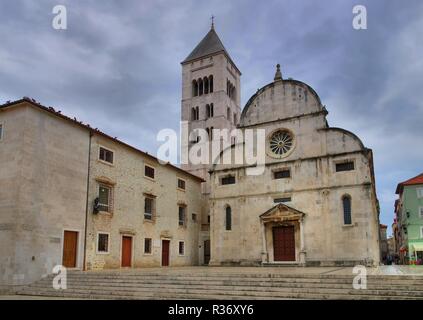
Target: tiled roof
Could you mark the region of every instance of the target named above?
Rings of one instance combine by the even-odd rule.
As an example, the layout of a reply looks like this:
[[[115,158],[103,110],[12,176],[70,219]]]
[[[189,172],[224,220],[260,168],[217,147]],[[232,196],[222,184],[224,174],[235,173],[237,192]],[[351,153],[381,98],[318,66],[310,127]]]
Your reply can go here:
[[[185,59],[185,60],[180,63],[184,64],[189,62],[195,60],[215,54],[220,52],[224,53],[238,71],[241,73],[234,63],[216,32],[213,26],[206,35],[194,49]]]
[[[41,104],[35,100],[27,97],[22,97],[24,98],[18,100],[12,101],[8,101],[4,104],[0,105],[0,110],[5,108],[12,107],[25,102],[30,104],[30,105],[40,109],[46,111],[67,121],[69,121],[77,125],[85,128],[91,132],[98,134],[108,139],[112,140],[137,152],[159,163],[159,159],[153,156],[148,153],[134,147],[120,140],[115,137],[112,137],[96,128],[92,128],[89,124],[85,124],[81,121],[79,121],[75,118],[71,118],[67,116],[62,114],[60,110],[56,110],[52,107],[47,107]],[[205,182],[202,178],[188,172],[180,168],[169,163],[164,166],[168,166],[176,170],[202,182]]]
[[[398,194],[402,193],[404,185],[405,186],[410,185],[414,185],[423,184],[423,173],[420,174],[410,179],[405,181],[398,184],[396,190],[396,194]]]
[[[206,56],[216,53],[221,52],[225,52],[229,56],[223,44],[214,29],[215,28],[211,28],[209,32],[206,35],[188,56],[182,63],[184,63]]]

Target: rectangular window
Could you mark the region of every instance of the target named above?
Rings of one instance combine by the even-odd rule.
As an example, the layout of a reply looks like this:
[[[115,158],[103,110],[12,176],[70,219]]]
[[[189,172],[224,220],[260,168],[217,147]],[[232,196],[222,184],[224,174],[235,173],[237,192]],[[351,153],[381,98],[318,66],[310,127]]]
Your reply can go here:
[[[193,213],[192,216],[192,221],[195,222],[197,221],[197,214]]]
[[[145,238],[144,243],[144,253],[147,254],[151,254],[152,252],[152,239],[150,238]]]
[[[144,219],[151,220],[153,220],[154,208],[155,203],[155,199],[153,198],[146,197],[145,199],[144,208]]]
[[[419,198],[423,198],[423,188],[418,188],[416,189],[417,193],[417,197]]]
[[[3,126],[4,125],[0,124],[0,142],[2,140],[3,136]]]
[[[421,231],[420,237],[423,238],[423,228],[422,226],[420,231]]]
[[[179,255],[183,256],[184,254],[184,248],[185,250],[184,245],[185,245],[184,241],[179,241]]]
[[[281,198],[276,198],[274,199],[274,203],[282,203],[291,202],[291,197],[283,197]]]
[[[420,218],[423,218],[423,207],[419,207],[419,214]]]
[[[183,206],[179,206],[178,219],[179,226],[184,226],[185,224],[185,214],[186,208]]]
[[[181,179],[178,179],[178,188],[185,190],[185,181]]]
[[[99,233],[98,236],[97,252],[100,253],[108,253],[109,251],[109,234],[105,233]]]
[[[235,184],[235,176],[226,176],[228,177],[223,177],[221,180],[221,184],[224,185]]]
[[[288,169],[282,169],[284,170],[279,170],[274,172],[274,179],[278,179],[289,178],[291,177],[290,172],[290,170]]]
[[[337,163],[336,166],[336,172],[349,171],[354,170],[354,162],[350,161],[351,162]]]
[[[105,147],[100,147],[99,155],[99,159],[106,162],[113,164],[113,152],[104,148]]]
[[[153,179],[155,178],[155,170],[154,168],[147,165],[145,165],[145,176],[150,178]]]
[[[101,184],[99,186],[99,203],[98,201],[99,209],[100,211],[111,212],[111,188],[108,186]]]

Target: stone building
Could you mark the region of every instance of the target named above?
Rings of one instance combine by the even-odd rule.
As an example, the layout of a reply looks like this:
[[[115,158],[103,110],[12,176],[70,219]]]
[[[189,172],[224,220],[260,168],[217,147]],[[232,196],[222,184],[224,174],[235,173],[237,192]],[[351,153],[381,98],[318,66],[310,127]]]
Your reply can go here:
[[[207,164],[184,163],[181,168],[168,164],[162,164],[154,157],[100,131],[27,98],[0,105],[0,285],[17,285],[30,283],[51,272],[56,265],[87,270],[128,267],[203,265],[261,265],[272,264],[325,265],[377,264],[379,260],[379,227],[372,152],[352,133],[344,129],[330,127],[326,120],[327,111],[317,94],[310,86],[298,80],[284,79],[278,65],[274,81],[257,90],[240,113],[241,72],[228,53],[213,27],[182,63],[182,87],[181,118],[188,126],[190,135],[189,149],[215,139],[213,129],[239,129],[243,134],[250,129],[263,129],[265,133],[265,161],[263,174],[250,176],[248,166],[243,164],[219,164],[217,160],[228,154],[232,157],[242,142],[230,136],[229,147],[217,158],[210,156]],[[195,129],[205,129],[209,135],[204,142]]]
[[[238,108],[241,73],[221,43],[213,27],[206,36],[183,63],[183,81],[182,120],[188,121],[192,133],[198,128],[209,129],[209,122],[216,128],[238,128],[244,133],[249,129],[265,129],[266,151],[264,174],[248,175],[249,166],[234,164],[237,142],[231,139],[232,147],[226,149],[213,163],[212,167],[188,165],[184,168],[203,177],[208,185],[203,191],[209,204],[210,223],[211,265],[222,265],[226,264],[247,265],[286,263],[304,265],[329,265],[378,264],[380,259],[379,240],[379,216],[375,186],[372,151],[364,146],[358,137],[345,129],[330,127],[326,119],[327,111],[316,92],[308,85],[298,80],[283,79],[279,64],[274,80],[257,91],[248,101],[239,118]],[[214,93],[197,92],[198,82],[205,76],[214,77]],[[203,116],[210,104],[218,106],[212,116]],[[232,161],[228,164],[219,164],[228,153]],[[230,88],[235,85],[235,98],[230,90],[224,88],[227,82]],[[191,147],[203,141],[192,142]],[[205,174],[208,169],[210,176]]]
[[[202,179],[170,164],[162,164],[154,157],[73,119],[67,117],[51,108],[43,106],[31,99],[24,99],[0,105],[0,184],[0,240],[1,246],[0,263],[1,285],[17,285],[30,283],[51,272],[55,265],[88,270],[105,268],[194,265],[198,264],[198,236],[201,224],[204,205],[201,190]]]

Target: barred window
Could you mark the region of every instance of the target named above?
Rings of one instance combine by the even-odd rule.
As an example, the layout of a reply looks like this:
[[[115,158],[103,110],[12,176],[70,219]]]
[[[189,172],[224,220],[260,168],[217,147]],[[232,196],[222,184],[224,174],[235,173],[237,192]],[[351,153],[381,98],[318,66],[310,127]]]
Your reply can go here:
[[[221,180],[221,184],[224,185],[235,184],[235,176],[226,176],[228,177],[223,177]]]
[[[109,235],[105,233],[99,233],[98,236],[98,240],[97,251],[100,253],[108,253],[109,251]]]
[[[144,241],[144,253],[149,254],[153,253],[152,252],[152,239],[150,238],[145,238]]]
[[[336,166],[336,172],[349,171],[354,170],[354,162],[350,161],[351,162],[337,163]]]
[[[284,170],[279,170],[274,172],[274,179],[278,179],[289,178],[291,177],[290,170],[288,169],[282,169]]]
[[[274,203],[280,203],[291,202],[291,197],[283,197],[281,198],[276,198],[274,199]]]
[[[184,241],[179,241],[179,255],[184,255],[185,249],[185,245]]]

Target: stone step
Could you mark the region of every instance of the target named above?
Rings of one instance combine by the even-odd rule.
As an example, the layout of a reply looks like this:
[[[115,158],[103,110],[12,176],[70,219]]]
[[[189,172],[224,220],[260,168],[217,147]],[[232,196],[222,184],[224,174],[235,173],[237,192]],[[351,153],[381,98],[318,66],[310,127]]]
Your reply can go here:
[[[220,300],[270,299],[335,299],[339,300],[350,299],[361,299],[372,300],[389,299],[402,300],[415,299],[414,297],[398,296],[383,296],[364,294],[359,295],[339,294],[305,293],[299,293],[287,292],[279,293],[276,297],[273,293],[270,295],[265,293],[261,295],[251,294],[247,294],[244,292],[227,294],[204,292],[185,292],[177,293],[144,291],[129,294],[124,292],[120,292],[116,291],[110,292],[87,290],[82,290],[68,289],[64,291],[58,291],[51,289],[42,291],[32,290],[26,290],[20,293],[22,295],[32,296],[61,297],[85,299],[173,299],[197,299]]]
[[[281,281],[276,282],[270,281],[253,281],[247,280],[241,281],[225,280],[201,281],[195,281],[163,280],[154,280],[148,279],[141,281],[123,281],[119,279],[113,279],[106,281],[103,279],[85,279],[78,281],[68,279],[68,287],[71,287],[75,285],[96,286],[105,286],[128,287],[128,288],[144,286],[145,287],[165,286],[172,287],[203,287],[220,286],[222,289],[239,286],[247,287],[270,288],[268,289],[285,287],[296,288],[307,287],[322,288],[352,289],[352,282],[346,283],[303,282]],[[410,286],[397,284],[395,285],[380,283],[368,283],[367,288],[374,290],[409,290]],[[50,280],[42,280],[30,286],[40,288],[46,287],[48,288],[52,286],[52,281]],[[414,291],[418,291],[423,292],[423,287],[413,285]]]
[[[80,271],[68,271],[68,276],[73,277],[73,276],[107,277],[117,277],[115,276],[124,277],[194,277],[211,278],[215,277],[224,278],[284,278],[311,279],[350,279],[354,278],[354,274],[349,275],[341,274],[286,274],[264,273],[225,273],[215,272],[198,274],[194,274],[187,272],[182,273],[180,272],[160,272],[136,271],[132,272],[128,271],[106,271],[108,272],[101,271],[97,272],[93,271],[84,272]],[[367,275],[367,279],[382,280],[414,280],[423,282],[423,275],[388,275],[390,276],[382,275]]]
[[[111,276],[99,277],[101,276],[81,275],[76,276],[74,275],[68,275],[68,281],[93,281],[99,279],[103,280],[106,282],[111,281],[130,282],[159,281],[197,281],[201,282],[220,281],[247,281],[255,282],[270,281],[276,283],[290,282],[303,283],[337,283],[352,284],[353,278],[332,279],[316,278],[262,278],[222,277],[214,276],[216,277],[188,276],[180,276],[176,277],[172,276]],[[368,278],[367,282],[369,286],[373,284],[398,285],[423,286],[423,281],[411,280],[380,280],[372,278]],[[50,277],[43,279],[46,281],[50,281],[54,277]]]
[[[105,285],[79,284],[69,285],[67,290],[80,290],[92,292],[99,292],[112,294],[117,292],[124,293],[134,293],[147,291],[148,292],[153,291],[156,293],[181,293],[228,294],[238,294],[242,292],[247,295],[256,295],[258,296],[267,295],[271,292],[273,296],[277,296],[281,293],[289,292],[294,293],[333,294],[360,295],[364,293],[367,295],[402,296],[418,298],[423,298],[423,291],[406,290],[406,291],[385,289],[381,290],[368,289],[364,290],[356,290],[351,287],[347,289],[343,288],[322,288],[302,287],[298,288],[292,287],[251,287],[239,285],[235,286],[204,286],[196,287],[183,285],[177,286],[160,285],[132,287],[126,286],[113,286]],[[31,286],[31,289],[46,290],[50,290],[42,287]]]

